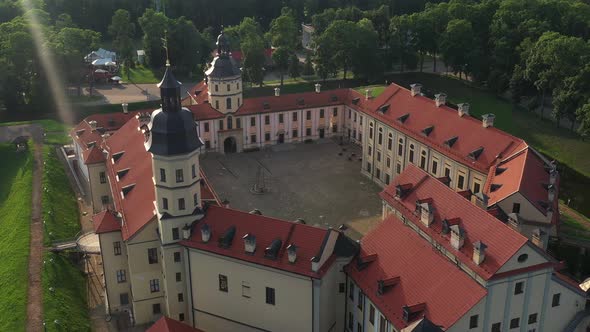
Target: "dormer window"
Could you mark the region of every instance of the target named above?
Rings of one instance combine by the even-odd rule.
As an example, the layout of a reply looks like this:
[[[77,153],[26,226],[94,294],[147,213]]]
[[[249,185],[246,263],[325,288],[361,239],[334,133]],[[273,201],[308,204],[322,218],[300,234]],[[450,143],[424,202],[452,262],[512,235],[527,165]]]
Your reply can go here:
[[[432,125],[427,127],[422,130],[422,134],[425,136],[429,136],[433,130],[434,129],[434,125],[433,127]]]
[[[130,193],[133,188],[134,188],[135,184],[132,184],[122,188],[122,193],[124,198],[125,197]]]
[[[477,160],[482,153],[483,153],[484,149],[483,147],[479,147],[468,154],[468,157],[473,160]]]
[[[352,101],[352,102],[354,105],[358,105],[359,101],[360,101],[360,97],[355,97]]]
[[[411,114],[407,113],[403,115],[398,118],[397,121],[403,124],[404,123],[406,122],[410,115]]]
[[[502,184],[492,184],[490,187],[490,191],[493,192],[494,192],[501,188],[502,186]]]
[[[117,176],[119,181],[125,177],[125,176],[129,171],[128,167],[127,169],[122,169],[124,170],[117,171]]]
[[[297,101],[297,105],[304,105],[305,103],[303,98],[298,98]]]
[[[331,95],[330,99],[333,103],[334,102],[338,101],[338,97],[335,95]]]
[[[123,156],[124,152],[123,150],[122,152],[118,152],[113,154],[112,157],[114,162],[116,162]]]
[[[458,139],[458,136],[454,136],[446,140],[445,139],[444,145],[450,148],[455,144]]]
[[[236,227],[234,226],[230,226],[219,239],[218,242],[219,247],[223,248],[227,248],[231,247],[236,231]]]
[[[271,242],[271,244],[265,249],[265,253],[264,257],[270,259],[275,260],[282,245],[282,243],[281,239],[276,239]]]
[[[399,276],[394,277],[385,279],[381,279],[377,281],[377,291],[378,295],[382,295],[386,293],[386,291],[398,284],[399,284],[400,280],[401,280]]]
[[[381,106],[378,110],[379,113],[384,114],[389,110],[390,106],[391,105],[388,104]]]
[[[425,309],[427,304],[423,303],[418,303],[418,304],[407,306],[409,305],[406,305],[402,307],[403,315],[403,320],[407,323],[411,322],[421,315],[421,314]]]
[[[270,106],[268,102],[263,102],[263,109],[270,109]]]

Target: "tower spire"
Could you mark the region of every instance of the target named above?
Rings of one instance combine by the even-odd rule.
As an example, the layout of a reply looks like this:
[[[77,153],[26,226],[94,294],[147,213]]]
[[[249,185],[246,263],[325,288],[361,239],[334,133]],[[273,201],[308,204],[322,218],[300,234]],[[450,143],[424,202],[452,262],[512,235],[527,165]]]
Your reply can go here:
[[[166,51],[166,67],[170,67],[169,55],[169,51],[167,37],[167,30],[165,30],[164,33],[164,38],[162,38],[163,47]]]

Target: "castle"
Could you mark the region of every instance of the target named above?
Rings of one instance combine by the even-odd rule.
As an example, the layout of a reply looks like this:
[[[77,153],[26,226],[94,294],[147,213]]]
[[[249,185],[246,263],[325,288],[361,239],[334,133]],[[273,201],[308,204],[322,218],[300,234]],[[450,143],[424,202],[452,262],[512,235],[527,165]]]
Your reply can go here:
[[[218,36],[218,53],[206,73],[207,79],[191,89],[185,99],[180,94],[180,86],[169,65],[160,84],[161,108],[154,111],[90,116],[71,131],[80,170],[89,186],[94,209],[93,223],[100,240],[108,312],[128,316],[133,324],[151,323],[164,315],[205,331],[502,331],[512,329],[556,332],[573,323],[585,307],[585,294],[575,282],[558,272],[563,266],[544,252],[549,236],[557,234],[559,176],[555,166],[522,140],[495,128],[493,114],[485,115],[481,121],[469,116],[469,104],[461,104],[457,110],[447,106],[445,94],[437,94],[435,101],[422,96],[419,83],[407,89],[391,83],[379,97],[346,89],[322,91],[320,84],[311,92],[283,95],[276,88],[274,96],[243,99],[241,73],[233,61],[225,35]],[[268,145],[302,142],[333,137],[362,146],[362,173],[383,187],[383,222],[356,244],[340,230],[320,228],[231,209],[222,203],[199,166],[199,155],[211,151],[231,153],[263,148]]]

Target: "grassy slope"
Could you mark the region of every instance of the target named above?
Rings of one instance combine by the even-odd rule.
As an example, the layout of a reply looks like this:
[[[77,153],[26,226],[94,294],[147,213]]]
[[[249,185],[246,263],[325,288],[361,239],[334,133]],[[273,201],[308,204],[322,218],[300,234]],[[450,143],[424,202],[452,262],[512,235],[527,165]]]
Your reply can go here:
[[[62,123],[52,119],[43,119],[41,120],[26,121],[10,122],[6,122],[0,123],[0,126],[7,126],[37,123],[39,124],[48,132],[66,131],[70,128],[68,126]]]
[[[160,77],[151,69],[147,67],[141,66],[137,66],[134,68],[129,68],[130,73],[129,76],[129,80],[127,80],[127,72],[128,68],[124,68],[121,72],[122,73],[121,77],[122,77],[124,81],[129,81],[138,84],[142,84],[157,83],[161,80],[157,78]]]
[[[2,291],[0,298],[0,331],[24,331],[26,317],[27,275],[30,237],[29,237],[31,209],[32,167],[33,162],[31,153],[16,153],[12,144],[0,144],[0,197],[0,233],[2,237],[0,243],[0,287]]]
[[[73,238],[80,230],[78,208],[75,195],[71,187],[63,166],[58,158],[54,147],[50,146],[44,146],[44,158],[45,168],[43,176],[43,219],[45,222],[45,228],[44,241],[47,246],[53,241]]]
[[[44,319],[47,323],[47,331],[90,331],[90,322],[86,298],[86,280],[84,275],[79,268],[70,262],[66,256],[47,252],[44,257],[45,262],[42,277],[44,292]],[[59,326],[54,323],[55,319],[59,320]],[[53,286],[53,292],[48,289]]]

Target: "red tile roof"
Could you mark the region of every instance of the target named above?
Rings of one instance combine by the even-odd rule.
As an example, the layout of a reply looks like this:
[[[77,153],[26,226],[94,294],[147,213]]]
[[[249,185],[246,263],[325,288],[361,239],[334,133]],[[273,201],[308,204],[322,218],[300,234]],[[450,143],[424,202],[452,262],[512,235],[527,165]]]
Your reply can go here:
[[[195,120],[199,121],[223,118],[226,116],[224,114],[214,109],[210,104],[206,103],[200,103],[200,104],[185,106],[194,114]]]
[[[350,90],[348,105],[377,119],[410,136],[414,139],[467,166],[486,173],[496,160],[498,156],[506,156],[527,145],[523,140],[508,134],[494,127],[483,128],[482,121],[469,116],[459,117],[457,111],[447,106],[436,107],[434,100],[420,95],[412,96],[410,91],[396,84],[390,84],[378,97],[367,100],[358,92]],[[475,159],[470,158],[468,154],[482,147],[484,151]],[[451,147],[445,146],[445,141],[457,135],[457,140]],[[422,131],[429,126],[434,126],[432,131],[427,137]],[[377,112],[381,107],[389,105],[388,110],[384,113]],[[402,123],[397,119],[406,114],[410,116]],[[359,98],[357,106],[353,102],[354,98]]]
[[[183,105],[199,104],[204,103],[208,100],[208,86],[204,80],[191,87],[188,91],[188,96],[183,99]],[[188,98],[191,98],[192,102],[187,102]]]
[[[402,307],[425,303],[425,308],[416,319],[426,316],[428,320],[447,329],[463,316],[487,294],[486,290],[443,256],[434,251],[431,245],[394,216],[390,216],[362,239],[360,257],[376,253],[378,258],[359,271],[356,258],[346,268],[347,273],[393,325],[398,331],[412,323],[404,321]],[[378,295],[378,281],[399,277],[398,283],[389,287],[382,295]]]
[[[121,226],[116,216],[112,211],[105,210],[95,215],[92,218],[92,222],[96,233],[98,234],[111,232],[116,231],[121,231]]]
[[[105,160],[104,154],[100,148],[96,146],[92,146],[91,148],[87,148],[87,149],[83,151],[83,155],[84,163],[86,164],[90,164],[103,163]],[[101,142],[97,142],[98,145]]]
[[[330,231],[312,226],[281,220],[265,216],[215,206],[211,206],[206,210],[206,215],[195,227],[189,240],[180,242],[184,246],[238,259],[257,264],[306,276],[318,278],[324,274],[333,260],[329,260],[316,272],[312,271],[311,259],[321,251],[324,240]],[[229,248],[223,248],[218,245],[218,240],[231,226],[235,226],[236,230],[232,244]],[[276,259],[265,258],[265,250],[275,238],[282,241],[281,248]],[[254,254],[245,253],[243,238],[247,233],[256,237],[256,249]],[[286,247],[293,243],[297,248],[297,258],[294,264],[289,262]],[[201,226],[206,223],[211,229],[211,239],[206,243],[201,240]]]
[[[146,330],[146,332],[204,332],[204,331],[192,327],[188,325],[178,321],[165,316],[164,316],[154,323],[151,327]]]
[[[545,216],[547,213],[547,209],[541,206],[539,202],[548,202],[548,190],[544,185],[549,185],[549,174],[545,169],[546,163],[532,148],[528,147],[519,151],[508,157],[490,169],[484,192],[489,196],[488,206],[492,206],[519,191],[536,208]],[[556,223],[559,215],[558,210],[558,186],[556,183],[555,188],[555,198],[551,205],[553,209],[553,218],[552,223]]]
[[[489,279],[527,242],[527,238],[512,229],[482,209],[476,206],[444,184],[417,167],[410,165],[380,194],[385,201],[398,210],[426,233],[452,253],[463,263],[485,280]],[[465,244],[459,251],[453,248],[450,243],[450,235],[442,233],[442,221],[445,219],[449,220],[460,217],[459,225],[465,230]],[[434,223],[429,227],[425,226],[414,213],[417,200],[431,199],[434,210]],[[485,260],[479,266],[472,261],[473,245],[475,241],[480,241],[487,245]],[[396,198],[396,185],[411,185],[411,189],[400,199]]]
[[[349,92],[349,89],[339,89],[335,90],[329,90],[318,93],[312,91],[308,92],[293,94],[283,94],[278,97],[274,96],[269,96],[245,99],[242,106],[237,110],[236,115],[243,115],[292,110],[295,109],[305,109],[319,107],[324,107],[342,105],[346,103]],[[267,105],[265,109],[265,104]]]

